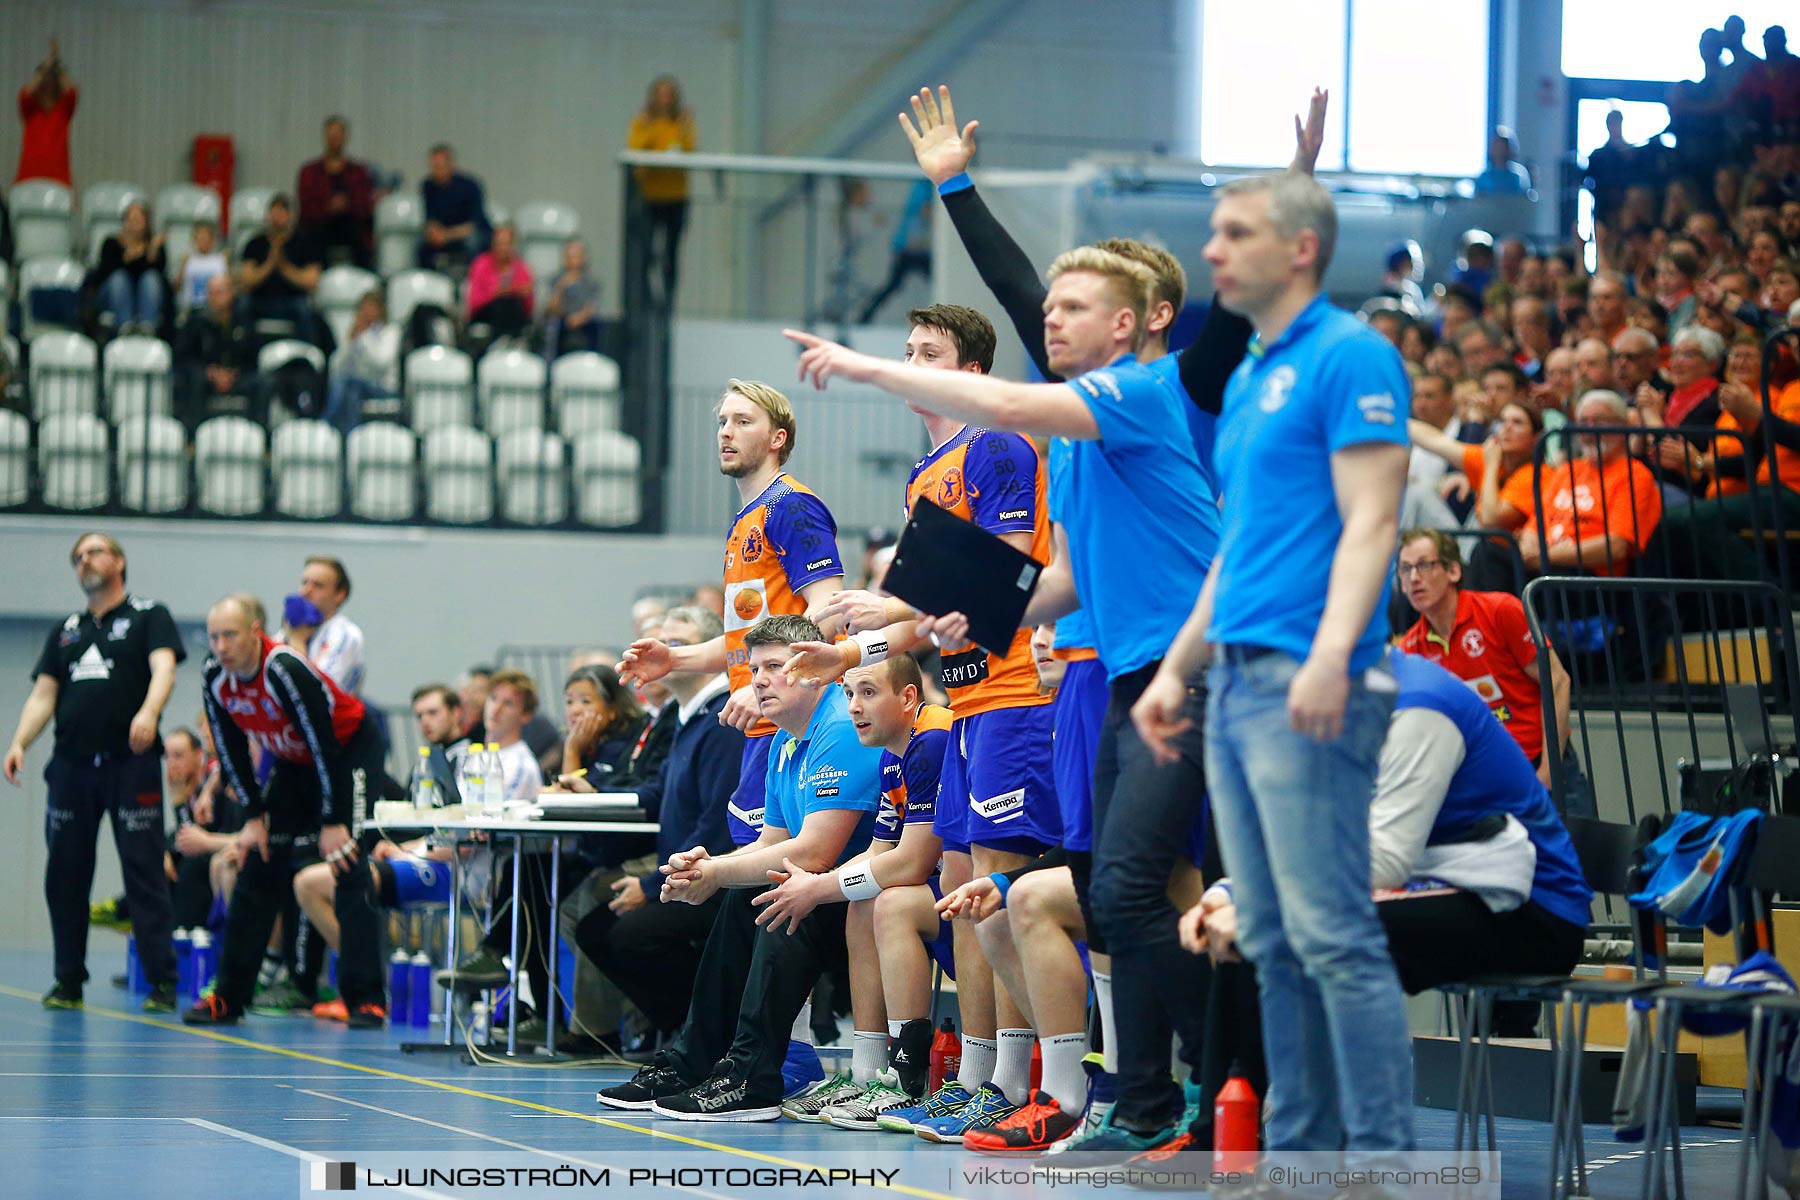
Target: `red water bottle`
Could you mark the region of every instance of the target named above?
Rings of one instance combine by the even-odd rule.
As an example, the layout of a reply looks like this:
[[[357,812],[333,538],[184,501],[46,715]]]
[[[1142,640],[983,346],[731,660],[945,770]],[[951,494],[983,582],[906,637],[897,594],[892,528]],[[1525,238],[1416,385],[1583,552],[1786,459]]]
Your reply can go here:
[[[1042,1061],[1041,1042],[1034,1042],[1030,1065],[1028,1097],[1035,1094],[1040,1086],[1042,1075]]]
[[[960,1072],[961,1053],[960,1042],[952,1020],[946,1016],[934,1038],[929,1055],[928,1092],[935,1093],[945,1080],[956,1076]]]
[[[1259,1146],[1260,1101],[1250,1084],[1243,1076],[1239,1064],[1233,1062],[1228,1079],[1215,1098],[1213,1135],[1214,1139],[1213,1168],[1214,1172],[1248,1174],[1256,1169]]]

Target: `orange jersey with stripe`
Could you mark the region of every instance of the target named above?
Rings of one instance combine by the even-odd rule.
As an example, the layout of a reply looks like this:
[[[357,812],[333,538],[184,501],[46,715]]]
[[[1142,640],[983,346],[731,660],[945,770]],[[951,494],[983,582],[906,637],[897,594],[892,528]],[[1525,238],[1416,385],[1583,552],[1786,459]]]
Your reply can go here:
[[[730,687],[735,691],[751,682],[745,639],[748,629],[767,615],[804,615],[807,606],[800,591],[815,581],[845,574],[835,539],[835,520],[818,496],[783,472],[737,514],[727,539],[723,579],[725,598],[724,622]],[[775,724],[762,719],[747,734],[753,738],[775,733]]]
[[[1048,514],[1046,465],[1029,439],[1018,434],[967,426],[916,464],[907,488],[908,513],[921,497],[993,534],[1031,533],[1030,555],[1041,563],[1049,563],[1052,553]],[[1005,654],[990,654],[978,648],[941,656],[942,678],[957,718],[997,709],[1049,704],[1051,697],[1040,694],[1028,630],[1020,629]]]

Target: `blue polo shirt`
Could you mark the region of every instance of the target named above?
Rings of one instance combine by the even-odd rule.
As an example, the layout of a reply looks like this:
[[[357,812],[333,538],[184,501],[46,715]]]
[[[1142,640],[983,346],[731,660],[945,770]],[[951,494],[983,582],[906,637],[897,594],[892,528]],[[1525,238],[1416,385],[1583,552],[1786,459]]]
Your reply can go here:
[[[779,827],[797,836],[810,813],[832,809],[854,810],[864,814],[838,860],[840,864],[868,847],[881,799],[881,748],[861,745],[847,710],[847,698],[841,688],[829,687],[824,690],[803,736],[798,739],[782,731],[772,736],[765,786],[765,825]]]
[[[1094,647],[1111,680],[1162,658],[1190,612],[1219,541],[1220,517],[1211,482],[1200,467],[1192,439],[1169,434],[1187,429],[1188,400],[1162,375],[1125,354],[1111,364],[1066,382],[1094,416],[1100,439],[1051,441],[1051,517],[1065,526],[1077,592],[1088,616]]]
[[[1588,926],[1593,893],[1586,883],[1569,833],[1530,761],[1479,695],[1458,677],[1427,659],[1394,650],[1389,658],[1399,686],[1395,709],[1425,708],[1449,718],[1462,738],[1466,754],[1451,780],[1428,839],[1429,845],[1463,840],[1476,823],[1494,812],[1513,815],[1525,828],[1537,855],[1530,899],[1554,915],[1582,927]]]
[[[1343,531],[1331,475],[1331,455],[1347,447],[1376,441],[1406,446],[1411,385],[1397,351],[1378,332],[1319,295],[1270,346],[1256,338],[1226,387],[1215,463],[1223,498],[1223,527],[1209,640],[1216,644],[1269,647],[1306,660],[1324,611],[1332,562]],[[1384,571],[1383,589],[1351,658],[1350,669],[1359,672],[1376,663],[1384,643],[1391,571]]]
[[[1194,443],[1200,467],[1217,496],[1215,465],[1218,415],[1199,408],[1188,394],[1180,379],[1179,354],[1169,353],[1147,364],[1150,370],[1166,381],[1180,397],[1186,400],[1185,415],[1189,431]]]

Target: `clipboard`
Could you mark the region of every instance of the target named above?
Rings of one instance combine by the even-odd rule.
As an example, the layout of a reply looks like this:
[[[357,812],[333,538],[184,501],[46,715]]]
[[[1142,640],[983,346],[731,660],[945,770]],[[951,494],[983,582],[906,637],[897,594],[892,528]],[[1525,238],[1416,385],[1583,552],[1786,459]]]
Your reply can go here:
[[[1044,565],[1002,539],[920,497],[900,537],[883,588],[925,614],[963,613],[969,620],[971,640],[990,653],[1004,654],[1013,641]]]

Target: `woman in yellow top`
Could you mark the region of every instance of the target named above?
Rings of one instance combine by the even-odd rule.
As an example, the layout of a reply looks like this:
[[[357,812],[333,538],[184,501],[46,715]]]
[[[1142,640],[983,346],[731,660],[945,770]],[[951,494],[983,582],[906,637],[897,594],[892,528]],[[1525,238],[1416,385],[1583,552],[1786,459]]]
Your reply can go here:
[[[678,246],[688,211],[687,173],[681,169],[638,167],[634,173],[648,216],[642,259],[644,276],[642,283],[647,295],[652,263],[660,256],[662,281],[660,304],[665,310],[671,308],[677,270]],[[629,133],[628,149],[656,151],[681,150],[691,152],[697,148],[693,115],[682,103],[678,84],[672,76],[664,75],[651,82],[643,109],[634,116]],[[661,237],[660,254],[655,247],[659,230]]]

